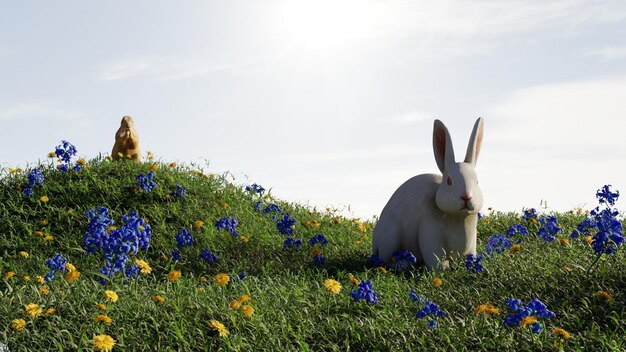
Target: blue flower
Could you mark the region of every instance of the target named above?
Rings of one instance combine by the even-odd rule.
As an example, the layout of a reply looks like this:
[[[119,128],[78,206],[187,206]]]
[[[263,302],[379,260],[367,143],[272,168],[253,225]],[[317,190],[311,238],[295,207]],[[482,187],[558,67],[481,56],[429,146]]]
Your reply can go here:
[[[208,249],[204,249],[202,253],[199,256],[199,258],[203,259],[207,264],[211,264],[220,260],[216,253],[212,252],[211,250],[207,248]]]
[[[429,301],[427,297],[423,295],[417,295],[416,291],[415,290],[411,290],[409,296],[413,302],[424,302],[424,303]]]
[[[283,243],[283,249],[285,250],[290,248],[294,248],[296,249],[301,247],[302,245],[302,240],[300,239],[295,240],[291,237],[287,237]]]
[[[436,327],[436,321],[434,320],[430,320],[428,324],[428,327],[432,329]]]
[[[519,234],[523,236],[527,236],[529,233],[527,229],[527,228],[520,224],[515,224],[517,225],[512,225],[507,232],[508,237],[512,237],[516,235],[517,234]]]
[[[485,247],[485,253],[490,255],[494,252],[499,254],[510,248],[513,244],[512,243],[507,236],[499,234],[493,234],[488,241]]]
[[[234,236],[238,236],[238,233],[236,227],[238,224],[238,220],[234,217],[230,217],[226,216],[217,221],[215,224],[217,230],[224,229],[225,229],[229,232]]]
[[[155,173],[152,171],[147,174],[148,175],[140,174],[135,177],[135,179],[140,182],[139,183],[139,188],[143,190],[144,192],[148,193],[152,191],[157,185],[156,184],[153,180]]]
[[[270,203],[264,210],[264,212],[267,214],[274,212],[280,213],[281,211],[280,207],[277,205],[273,203]]]
[[[531,221],[531,219],[535,219],[536,220],[538,219],[538,215],[536,209],[532,208],[530,209],[525,209],[523,210],[524,214],[523,213],[522,219],[529,221]]]
[[[401,272],[410,268],[415,265],[417,261],[415,256],[408,250],[398,250],[393,253],[393,257],[395,261],[396,270]]]
[[[327,257],[320,254],[313,256],[313,263],[316,264],[322,264],[326,263],[327,259]]]
[[[328,244],[328,240],[321,234],[316,234],[308,241],[309,245],[313,246],[316,244],[321,244],[321,246],[326,246],[324,245]]]
[[[260,194],[262,195],[265,191],[265,189],[261,186],[255,183],[251,185],[250,185],[245,188],[247,192]]]
[[[466,267],[468,271],[475,273],[479,273],[484,271],[483,260],[484,259],[482,254],[479,254],[475,256],[472,254],[468,254],[467,256],[466,254],[465,267]]]
[[[240,282],[244,280],[246,276],[246,273],[244,272],[242,272],[238,275],[231,275],[230,278],[230,282]]]
[[[261,201],[257,201],[254,206],[255,210],[259,212],[261,211],[261,207],[262,203]]]
[[[130,278],[137,277],[139,273],[140,269],[138,265],[132,264],[134,265],[131,265],[125,269],[124,274],[127,277],[125,278]]]
[[[510,312],[503,320],[504,325],[511,327],[522,326],[533,321],[524,320],[524,319],[533,316],[539,319],[548,319],[553,318],[557,315],[555,313],[547,309],[547,306],[537,298],[532,299],[527,305],[523,305],[521,301],[517,299],[510,298],[505,301],[505,303],[509,308]],[[537,321],[531,324],[531,331],[534,333],[539,333],[542,329],[541,323]],[[523,320],[525,324],[522,324]]]
[[[277,220],[276,225],[276,227],[279,232],[280,233],[284,235],[292,235],[294,231],[294,227],[296,223],[295,219],[291,217],[289,213],[284,213],[282,219]]]
[[[619,191],[611,192],[610,187],[612,186],[610,185],[606,185],[597,191],[596,196],[598,199],[600,204],[607,204],[612,207],[619,197]]]
[[[556,217],[552,216],[545,217],[544,216],[539,219],[539,223],[543,226],[538,230],[537,235],[539,236],[546,242],[551,242],[555,240],[555,235],[563,230],[558,226]]]
[[[54,256],[46,260],[46,263],[49,269],[49,273],[44,278],[45,282],[49,282],[51,280],[55,277],[55,272],[58,271],[64,272],[67,264],[67,260],[62,254],[56,253]]]
[[[512,298],[510,298],[506,300],[505,303],[509,308],[510,310],[514,312],[518,310],[522,304],[521,300]]]
[[[191,234],[190,230],[185,229],[181,229],[176,236],[176,240],[178,248],[182,249],[186,246],[193,246],[194,242],[194,240]]]
[[[25,196],[29,197],[32,196],[34,187],[38,184],[42,185],[44,181],[44,177],[40,170],[37,168],[33,168],[35,169],[30,170],[27,176],[27,178],[29,185],[27,188],[25,188],[23,192]]]
[[[378,293],[374,289],[371,281],[367,280],[363,280],[358,284],[358,289],[351,291],[351,295],[354,302],[358,302],[363,300],[370,304],[374,304],[378,303]]]
[[[589,235],[591,230],[597,228],[597,224],[591,218],[587,217],[584,220],[578,224],[576,229],[573,230],[570,236],[573,240],[577,238],[581,235],[585,236]]]
[[[171,253],[172,259],[175,261],[180,261],[182,257],[180,252],[176,250],[173,250]]]
[[[372,254],[368,260],[368,262],[372,265],[376,267],[383,266],[385,266],[385,262],[380,259],[377,254]]]
[[[185,188],[182,186],[176,183],[175,188],[174,196],[178,198],[184,198],[187,196],[187,192]]]
[[[60,159],[66,164],[70,163],[71,158],[75,155],[76,155],[77,151],[75,147],[69,142],[64,140],[62,140],[60,145],[55,148],[55,152],[56,156]]]
[[[416,315],[418,319],[424,318],[431,315],[437,317],[445,316],[446,313],[442,311],[438,305],[430,301],[427,301],[424,306],[420,309]]]

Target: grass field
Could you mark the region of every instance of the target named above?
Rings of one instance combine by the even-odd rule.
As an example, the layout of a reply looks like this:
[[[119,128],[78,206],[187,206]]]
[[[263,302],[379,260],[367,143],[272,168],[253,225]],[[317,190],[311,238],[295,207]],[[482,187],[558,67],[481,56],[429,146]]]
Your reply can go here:
[[[482,272],[469,271],[463,261],[453,262],[449,271],[435,272],[414,268],[400,272],[395,265],[383,269],[369,262],[373,222],[344,218],[334,209],[316,209],[276,199],[269,192],[257,193],[233,182],[228,174],[215,175],[199,166],[182,167],[161,162],[137,163],[96,158],[85,162],[79,171],[58,171],[52,159],[37,166],[45,180],[28,182],[29,170],[2,169],[0,202],[0,339],[11,351],[78,350],[114,350],[194,351],[215,350],[254,351],[326,350],[355,351],[448,351],[481,350],[505,351],[570,350],[626,351],[626,257],[622,247],[613,254],[598,256],[585,238],[570,239],[570,233],[587,216],[583,210],[552,215],[561,229],[549,243],[536,234],[546,224],[517,214],[485,210],[478,226],[480,253],[493,234],[506,234],[512,225],[524,225],[530,235],[513,237],[503,252],[484,256]],[[536,312],[511,326],[505,324],[514,297],[524,305],[537,297],[555,317],[542,317]],[[94,220],[90,229],[87,211],[106,207],[114,224]],[[110,239],[119,234],[119,242],[92,242],[90,255],[84,242],[100,230]],[[155,186],[150,192],[144,191],[136,177],[153,171]],[[121,271],[112,276],[102,275],[106,260],[104,253]],[[428,302],[434,303],[445,314],[417,317],[427,313]],[[366,280],[377,293],[377,303],[367,303],[367,295]],[[132,223],[121,218],[132,211],[146,222]],[[116,292],[117,301],[106,295],[106,291]],[[287,237],[292,238],[291,248],[284,248]],[[145,239],[148,228],[151,234],[147,250]],[[143,188],[150,189],[150,180],[146,178]],[[52,279],[50,266],[58,269]],[[133,243],[138,235],[145,242]]]

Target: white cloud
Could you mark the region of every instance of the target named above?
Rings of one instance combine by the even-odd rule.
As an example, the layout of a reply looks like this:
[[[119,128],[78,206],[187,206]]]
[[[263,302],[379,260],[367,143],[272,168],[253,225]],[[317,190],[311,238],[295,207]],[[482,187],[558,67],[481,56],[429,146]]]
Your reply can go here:
[[[602,48],[596,48],[588,50],[586,53],[589,56],[597,56],[601,57],[605,59],[615,59],[626,58],[626,47],[604,47]]]
[[[23,103],[7,107],[0,109],[0,120],[8,120],[26,118],[37,118],[47,120],[61,120],[66,121],[77,120],[85,115],[80,111],[75,109],[60,107],[50,102],[32,102],[30,103]]]
[[[238,66],[233,64],[215,64],[199,60],[193,61],[173,58],[155,57],[145,57],[143,58],[138,58],[118,60],[105,66],[99,75],[100,79],[106,81],[114,81],[139,77],[150,77],[158,80],[167,81],[183,79],[203,76],[211,73],[233,69]]]

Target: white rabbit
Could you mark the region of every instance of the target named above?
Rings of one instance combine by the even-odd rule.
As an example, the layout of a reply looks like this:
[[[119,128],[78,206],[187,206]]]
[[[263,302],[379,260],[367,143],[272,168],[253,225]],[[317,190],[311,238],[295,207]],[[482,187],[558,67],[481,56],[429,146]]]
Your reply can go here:
[[[442,175],[434,174],[421,174],[409,179],[396,190],[384,208],[373,232],[372,253],[385,262],[390,262],[394,252],[403,249],[411,251],[416,258],[419,265],[425,264],[428,268],[447,268],[449,264],[447,260],[439,262],[444,259],[472,254],[476,255],[476,229],[479,211],[483,204],[483,197],[478,182],[475,166],[479,154],[483,136],[483,118],[478,118],[472,131],[464,162],[456,163],[450,133],[441,121],[435,119],[433,134],[433,145],[435,158]]]

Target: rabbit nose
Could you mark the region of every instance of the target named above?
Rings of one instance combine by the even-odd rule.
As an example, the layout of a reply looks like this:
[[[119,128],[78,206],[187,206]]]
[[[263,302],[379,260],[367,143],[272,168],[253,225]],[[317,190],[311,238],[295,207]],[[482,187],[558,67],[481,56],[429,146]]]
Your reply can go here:
[[[463,200],[467,202],[467,201],[471,200],[471,196],[468,194],[466,193],[462,195],[461,198]]]

